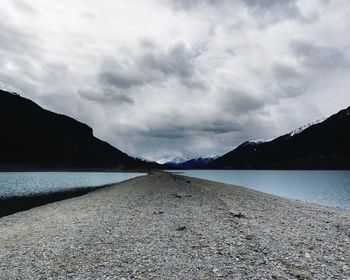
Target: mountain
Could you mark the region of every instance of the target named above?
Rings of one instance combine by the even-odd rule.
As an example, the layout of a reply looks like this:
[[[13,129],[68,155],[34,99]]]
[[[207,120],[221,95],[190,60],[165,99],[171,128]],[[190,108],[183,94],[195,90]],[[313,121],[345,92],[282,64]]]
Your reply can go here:
[[[195,158],[189,159],[187,159],[183,157],[170,157],[158,160],[157,163],[164,165],[164,169],[193,169],[200,168],[214,161],[218,156],[212,155],[206,155],[208,156],[203,156]]]
[[[192,169],[201,168],[213,162],[219,156],[209,155],[207,156],[203,156],[191,159],[181,163],[177,165],[177,168],[184,169]]]
[[[0,129],[1,133],[0,142],[0,169],[5,170],[26,169],[30,170],[37,169],[62,169],[66,170],[75,169],[133,169],[158,168],[159,164],[153,164],[137,159],[131,157],[112,146],[106,142],[94,137],[92,128],[87,125],[67,116],[55,113],[44,109],[32,101],[22,97],[17,94],[0,90]]]
[[[177,168],[179,165],[188,160],[187,158],[181,157],[165,157],[167,158],[163,158],[156,161],[159,164],[163,165],[165,169],[166,168]]]
[[[204,168],[223,169],[350,169],[350,107],[337,113],[326,119],[312,123],[270,141],[248,141],[242,144],[230,152],[220,157]]]

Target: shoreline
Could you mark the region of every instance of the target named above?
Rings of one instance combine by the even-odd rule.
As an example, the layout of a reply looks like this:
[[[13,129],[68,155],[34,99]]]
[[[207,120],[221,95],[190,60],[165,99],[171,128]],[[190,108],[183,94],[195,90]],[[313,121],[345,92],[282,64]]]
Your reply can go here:
[[[27,196],[20,196],[0,197],[0,218],[10,215],[29,210],[37,207],[44,206],[49,204],[76,197],[82,196],[91,192],[101,189],[117,185],[128,181],[133,179],[133,178],[122,181],[114,183],[97,186],[78,187],[59,191],[55,192],[39,193]]]
[[[95,173],[93,172],[100,173],[116,173],[120,172],[127,173],[147,173],[152,171],[152,169],[125,169],[103,168],[71,168],[59,167],[55,168],[27,167],[18,167],[14,168],[12,167],[6,167],[0,166],[0,172],[90,172]]]
[[[344,211],[283,198],[236,186],[162,172],[156,172],[93,191],[84,195],[42,206],[1,218],[0,223],[0,270],[5,278],[66,278],[93,279],[99,278],[126,279],[285,279],[348,279],[350,275],[350,256],[348,252],[350,245],[350,214]]]
[[[79,187],[55,192],[45,193],[40,193],[28,196],[0,197],[0,218],[10,215],[25,211],[52,203],[84,195],[97,190],[110,187],[133,179],[128,179],[121,182],[91,187]],[[180,174],[184,173],[180,171],[155,171],[156,172],[166,173],[184,177],[188,180],[195,179],[206,181],[209,183],[215,183],[229,185],[249,191],[256,192],[262,195],[266,195],[274,197],[278,199],[285,199],[292,202],[297,202],[303,204],[329,208],[331,209],[350,213],[350,210],[337,207],[332,207],[298,199],[289,198],[268,193],[252,189],[248,187],[218,182],[213,180],[198,178]],[[154,171],[152,171],[147,174],[152,174]],[[90,171],[94,173],[99,171]],[[37,171],[39,172],[47,172],[45,171]],[[75,170],[70,172],[76,172]],[[35,171],[29,171],[32,172],[37,172]]]
[[[111,185],[102,185],[104,186],[91,187],[87,187],[77,188],[55,192],[45,193],[41,193],[33,195],[27,196],[22,196],[0,197],[0,218],[20,212],[26,211],[31,209],[37,207],[43,206],[48,204],[60,201],[75,197],[81,196],[93,191],[106,187]]]

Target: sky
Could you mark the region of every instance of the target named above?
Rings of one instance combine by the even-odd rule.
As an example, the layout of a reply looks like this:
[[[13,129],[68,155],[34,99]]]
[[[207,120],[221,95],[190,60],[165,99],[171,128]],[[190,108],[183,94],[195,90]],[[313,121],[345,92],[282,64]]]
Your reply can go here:
[[[128,154],[154,160],[172,156],[187,158],[210,154],[221,155],[231,150],[246,140],[274,138],[315,120],[328,116],[350,105],[350,0],[264,0],[127,0],[62,0],[58,1],[38,0],[0,0],[0,88],[17,92],[50,110],[68,115],[92,127],[95,135]]]

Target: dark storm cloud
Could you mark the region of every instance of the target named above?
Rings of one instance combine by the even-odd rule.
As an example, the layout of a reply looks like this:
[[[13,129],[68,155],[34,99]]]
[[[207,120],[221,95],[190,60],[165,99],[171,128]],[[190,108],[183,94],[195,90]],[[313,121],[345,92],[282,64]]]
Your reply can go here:
[[[296,69],[292,67],[285,64],[279,63],[274,65],[273,66],[273,71],[277,78],[278,78],[284,81],[294,80],[299,78],[300,76],[300,75],[296,70]]]
[[[195,70],[194,61],[196,58],[197,54],[180,41],[165,51],[161,50],[149,41],[147,42],[146,47],[144,40],[139,44],[143,47],[142,54],[136,56],[132,56],[128,61],[123,62],[112,58],[106,63],[101,66],[102,70],[99,74],[99,79],[102,84],[112,86],[121,89],[127,89],[144,86],[150,84],[161,84],[172,78],[177,80],[185,86],[191,88],[201,88],[205,85],[195,78]]]
[[[315,12],[306,16],[299,9],[297,0],[282,0],[284,1],[276,0],[268,0],[264,1],[256,0],[245,0],[241,2],[246,5],[252,13],[260,23],[261,27],[267,27],[275,23],[276,23],[288,20],[293,20],[298,21],[304,24],[310,24],[318,19],[319,15]]]
[[[140,134],[150,137],[157,138],[165,138],[169,139],[174,138],[179,138],[194,137],[209,135],[219,135],[231,132],[237,131],[241,131],[242,129],[238,123],[232,122],[222,121],[218,122],[209,123],[185,124],[187,123],[168,124],[165,126],[152,128],[151,126],[148,130],[140,131]]]
[[[295,0],[282,0],[284,1],[276,0],[267,0],[263,1],[259,0],[245,0],[241,2],[253,10],[258,14],[261,13],[265,14],[270,14],[270,15],[274,14],[285,17],[290,18],[300,17],[302,15],[301,14],[296,4],[298,2]]]
[[[110,90],[106,90],[101,93],[91,90],[78,90],[78,94],[81,98],[98,103],[106,105],[108,105],[108,104],[113,106],[118,105],[122,105],[123,103],[134,104],[134,100],[127,95],[119,92],[114,92],[113,89],[108,89]]]
[[[249,13],[250,17],[254,17],[253,23],[254,22],[258,28],[267,28],[277,23],[288,21],[293,21],[305,24],[310,24],[318,20],[319,16],[318,12],[314,10],[310,13],[306,14],[300,9],[298,0],[282,0],[284,1],[276,0],[239,0],[195,1],[191,4],[184,0],[173,0],[175,3],[175,7],[185,10],[193,9],[210,5],[221,12],[221,14],[229,16],[233,13],[236,14],[245,11]],[[245,25],[245,20],[238,21],[229,28],[238,29]]]
[[[277,91],[277,96],[283,98],[291,98],[296,97],[301,95],[306,92],[306,87],[305,83],[303,79],[303,75],[294,67],[281,63],[277,63],[272,66],[272,72],[275,79],[277,83],[280,87],[278,93]]]
[[[245,113],[247,113],[261,109],[265,105],[266,99],[259,95],[255,95],[251,93],[235,89],[228,89],[222,95],[220,101],[220,107],[224,109],[234,115],[239,115]]]
[[[286,20],[291,20],[296,19],[301,21],[306,22],[314,20],[316,16],[309,18],[305,17],[301,12],[297,4],[297,0],[250,0],[196,0],[192,1],[188,0],[170,0],[172,4],[175,9],[179,9],[187,11],[198,9],[205,6],[211,6],[217,9],[225,10],[225,12],[229,12],[231,10],[235,12],[239,9],[245,7],[251,13],[255,16],[256,20],[263,21],[259,23],[267,26],[273,23]]]
[[[338,68],[347,68],[350,66],[350,62],[348,57],[346,57],[345,52],[341,48],[335,47],[328,47],[316,45],[315,43],[309,41],[299,40],[295,40],[290,43],[291,49],[294,54],[304,66],[317,69],[326,69],[326,70]]]
[[[141,68],[159,72],[166,77],[171,76],[177,77],[181,79],[186,78],[193,76],[194,72],[194,67],[192,63],[195,58],[194,53],[190,50],[182,43],[178,43],[170,49],[167,53],[161,54],[154,52],[149,52],[143,55],[138,62],[140,67]]]
[[[99,79],[102,84],[110,85],[111,86],[122,89],[131,89],[129,88],[140,86],[145,84],[146,83],[151,81],[152,80],[148,79],[146,75],[139,75],[139,73],[135,72],[134,73],[134,69],[127,69],[126,71],[123,69],[119,69],[116,67],[113,72],[112,70],[106,71],[102,71],[99,75]]]

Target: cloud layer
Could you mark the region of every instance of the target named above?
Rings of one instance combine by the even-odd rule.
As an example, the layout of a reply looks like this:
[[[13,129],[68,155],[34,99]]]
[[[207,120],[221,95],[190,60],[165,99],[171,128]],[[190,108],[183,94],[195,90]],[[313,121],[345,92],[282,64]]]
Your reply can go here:
[[[23,95],[52,110],[71,115],[93,127],[95,135],[106,140],[127,153],[152,159],[174,155],[191,157],[206,154],[221,154],[230,150],[245,140],[256,138],[272,138],[348,106],[350,102],[348,90],[350,83],[350,39],[347,35],[350,16],[350,3],[345,0],[280,1],[276,0],[212,0],[190,1],[185,0],[117,1],[69,0],[53,1],[4,0],[0,14],[0,84],[2,88],[19,91]]]

